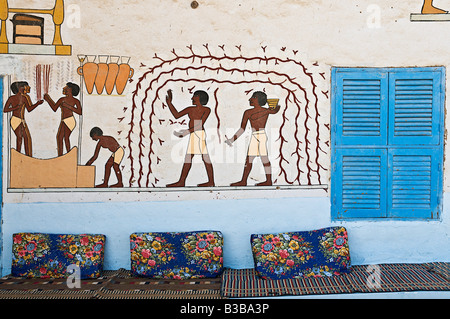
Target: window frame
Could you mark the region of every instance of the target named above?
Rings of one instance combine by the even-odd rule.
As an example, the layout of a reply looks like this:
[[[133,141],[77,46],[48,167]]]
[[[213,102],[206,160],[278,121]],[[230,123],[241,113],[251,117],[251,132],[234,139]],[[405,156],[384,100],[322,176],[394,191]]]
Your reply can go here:
[[[332,221],[372,220],[376,221],[385,220],[400,220],[415,221],[419,220],[440,221],[442,216],[443,188],[444,140],[446,74],[445,66],[437,67],[379,68],[351,67],[332,67],[331,74],[331,156],[331,188],[331,217]],[[385,122],[386,146],[371,143],[367,144],[352,144],[351,138],[349,143],[342,143],[342,139],[338,131],[338,117],[342,112],[343,107],[338,106],[343,90],[338,90],[340,74],[356,73],[369,77],[376,74],[380,75],[387,74],[387,92],[382,92],[387,98],[387,113],[384,118]],[[440,75],[440,81],[433,81],[433,89],[438,84],[438,91],[433,93],[433,101],[437,103],[436,108],[439,117],[438,122],[438,136],[434,132],[432,138],[436,144],[418,144],[414,147],[410,144],[393,144],[390,126],[392,122],[392,92],[390,76],[394,78],[398,76],[413,75],[422,72],[432,72]],[[337,211],[342,201],[342,192],[339,187],[337,172],[341,164],[337,158],[339,152],[347,149],[360,149],[364,150],[379,149],[385,149],[388,159],[383,177],[387,180],[385,198],[380,201],[386,203],[383,216],[375,216],[364,214],[346,216]],[[389,205],[392,197],[391,182],[391,175],[389,166],[391,162],[392,153],[412,148],[419,150],[436,150],[440,160],[434,161],[433,168],[437,166],[436,179],[437,177],[436,194],[437,212],[433,212],[430,216],[406,216],[402,214],[391,216]]]

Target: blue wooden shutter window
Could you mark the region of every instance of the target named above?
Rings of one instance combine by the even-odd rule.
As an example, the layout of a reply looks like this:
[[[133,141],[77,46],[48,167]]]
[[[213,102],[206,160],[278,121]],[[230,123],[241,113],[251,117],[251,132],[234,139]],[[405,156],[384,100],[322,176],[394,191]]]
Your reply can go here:
[[[445,68],[391,68],[385,69],[373,68],[332,68],[332,168],[331,183],[332,219],[373,218],[431,219],[439,218],[442,197],[443,143],[443,112]]]
[[[440,127],[440,92],[441,74],[438,72],[391,72],[389,78],[389,141],[391,145],[399,145],[397,144],[410,145],[418,144],[427,145],[439,145],[440,137],[439,131]]]
[[[379,73],[373,74],[365,72],[350,72],[345,74],[338,74],[336,79],[337,85],[341,89],[336,92],[337,100],[342,102],[341,107],[337,109],[336,137],[339,144],[344,145],[364,144],[369,145],[386,145],[387,139],[387,133],[383,126],[387,122],[388,107],[388,79],[386,74]]]
[[[438,216],[439,180],[439,162],[436,160],[439,156],[439,150],[435,149],[417,149],[391,149],[389,153],[389,164],[388,187],[391,191],[388,195],[388,217],[415,218],[430,218]]]
[[[384,217],[386,204],[386,188],[387,182],[386,175],[381,173],[386,170],[387,156],[386,149],[376,149],[378,148],[369,149],[343,148],[336,151],[336,166],[335,173],[336,181],[340,186],[336,191],[336,215],[342,218]]]

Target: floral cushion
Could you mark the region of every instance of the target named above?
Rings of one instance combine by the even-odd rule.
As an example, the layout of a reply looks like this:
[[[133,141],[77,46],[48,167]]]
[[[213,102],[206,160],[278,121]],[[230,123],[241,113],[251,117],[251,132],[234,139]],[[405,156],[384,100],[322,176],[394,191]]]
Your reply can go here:
[[[299,232],[294,232],[274,234],[255,234],[251,235],[251,243],[253,256],[255,264],[255,269],[259,276],[266,279],[284,279],[306,277],[318,277],[338,275],[341,273],[349,272],[351,266],[347,230],[343,227],[332,227],[318,230]]]
[[[131,250],[131,273],[136,276],[164,279],[214,278],[220,276],[223,270],[223,237],[221,233],[217,231],[199,231],[195,232],[171,233],[158,233],[154,232],[148,233],[134,233],[130,236]]]
[[[71,271],[67,271],[68,266],[75,265],[79,267],[80,279],[95,278],[99,277],[103,270],[105,236],[101,235],[81,234],[83,235],[60,234],[26,233],[18,233],[13,235],[13,246],[12,275],[17,277],[38,278],[65,278],[69,276],[76,267],[71,267]]]

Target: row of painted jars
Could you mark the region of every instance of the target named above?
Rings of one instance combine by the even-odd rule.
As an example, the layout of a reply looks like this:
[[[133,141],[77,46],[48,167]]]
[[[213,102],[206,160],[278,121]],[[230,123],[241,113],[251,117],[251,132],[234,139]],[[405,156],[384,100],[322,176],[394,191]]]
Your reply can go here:
[[[125,88],[129,79],[133,77],[134,71],[129,65],[130,57],[125,57],[101,55],[98,56],[99,63],[95,62],[97,56],[93,55],[88,55],[79,59],[81,62],[86,61],[83,65],[79,67],[77,71],[79,75],[83,76],[85,84],[88,94],[92,94],[95,86],[96,92],[100,95],[105,90],[108,95],[111,95],[115,86],[117,94],[121,95]]]

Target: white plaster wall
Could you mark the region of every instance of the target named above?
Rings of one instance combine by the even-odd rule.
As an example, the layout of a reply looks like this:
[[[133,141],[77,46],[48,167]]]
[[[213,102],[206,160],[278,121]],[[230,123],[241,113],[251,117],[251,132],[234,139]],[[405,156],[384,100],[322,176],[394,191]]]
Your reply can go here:
[[[295,1],[290,0],[200,1],[197,9],[191,9],[189,1],[129,1],[67,0],[65,4],[79,6],[81,28],[63,26],[63,42],[72,45],[73,57],[60,57],[0,56],[1,74],[11,74],[13,80],[21,78],[25,73],[26,63],[65,63],[65,68],[76,68],[76,54],[108,54],[130,56],[132,65],[136,70],[135,81],[142,73],[138,65],[154,63],[155,54],[170,58],[172,48],[187,53],[186,46],[190,45],[199,50],[207,43],[217,51],[220,44],[230,49],[240,44],[247,55],[262,55],[261,47],[267,46],[269,54],[280,54],[281,48],[286,47],[286,55],[297,49],[300,57],[309,63],[317,62],[328,70],[332,66],[351,66],[372,67],[449,66],[450,43],[445,39],[450,30],[450,23],[437,22],[427,23],[410,22],[409,15],[420,11],[422,1],[349,0]],[[3,275],[9,271],[11,260],[11,235],[19,231],[64,232],[95,232],[107,234],[106,269],[129,266],[128,237],[134,231],[181,231],[209,228],[223,231],[225,238],[225,264],[230,267],[252,267],[249,239],[250,233],[301,230],[307,230],[331,225],[329,193],[321,190],[179,192],[40,193],[8,193],[3,182],[3,250],[2,257]],[[349,229],[352,259],[354,263],[449,261],[450,228],[449,205],[449,167],[446,159],[444,170],[444,201],[441,219],[436,221],[361,221],[341,223]],[[88,133],[91,126],[101,121],[104,128],[115,130],[124,105],[128,105],[133,88],[133,82],[127,86],[126,97],[86,97],[85,120],[83,139],[89,141]],[[60,117],[42,106],[41,118],[30,118],[30,127],[52,138],[43,139],[37,150],[43,156],[55,155],[54,137]],[[53,1],[11,0],[11,7],[51,7]],[[87,161],[96,145],[87,143],[82,152],[82,161]],[[450,11],[450,0],[436,0],[434,4]],[[8,143],[7,124],[4,119],[3,141],[4,149]],[[61,87],[52,87],[52,96],[59,96]],[[322,107],[324,114],[330,114],[325,103]],[[4,151],[3,162],[5,168],[8,159]],[[99,111],[110,114],[106,119]],[[446,158],[450,151],[445,147]],[[8,175],[4,169],[4,180]]]

